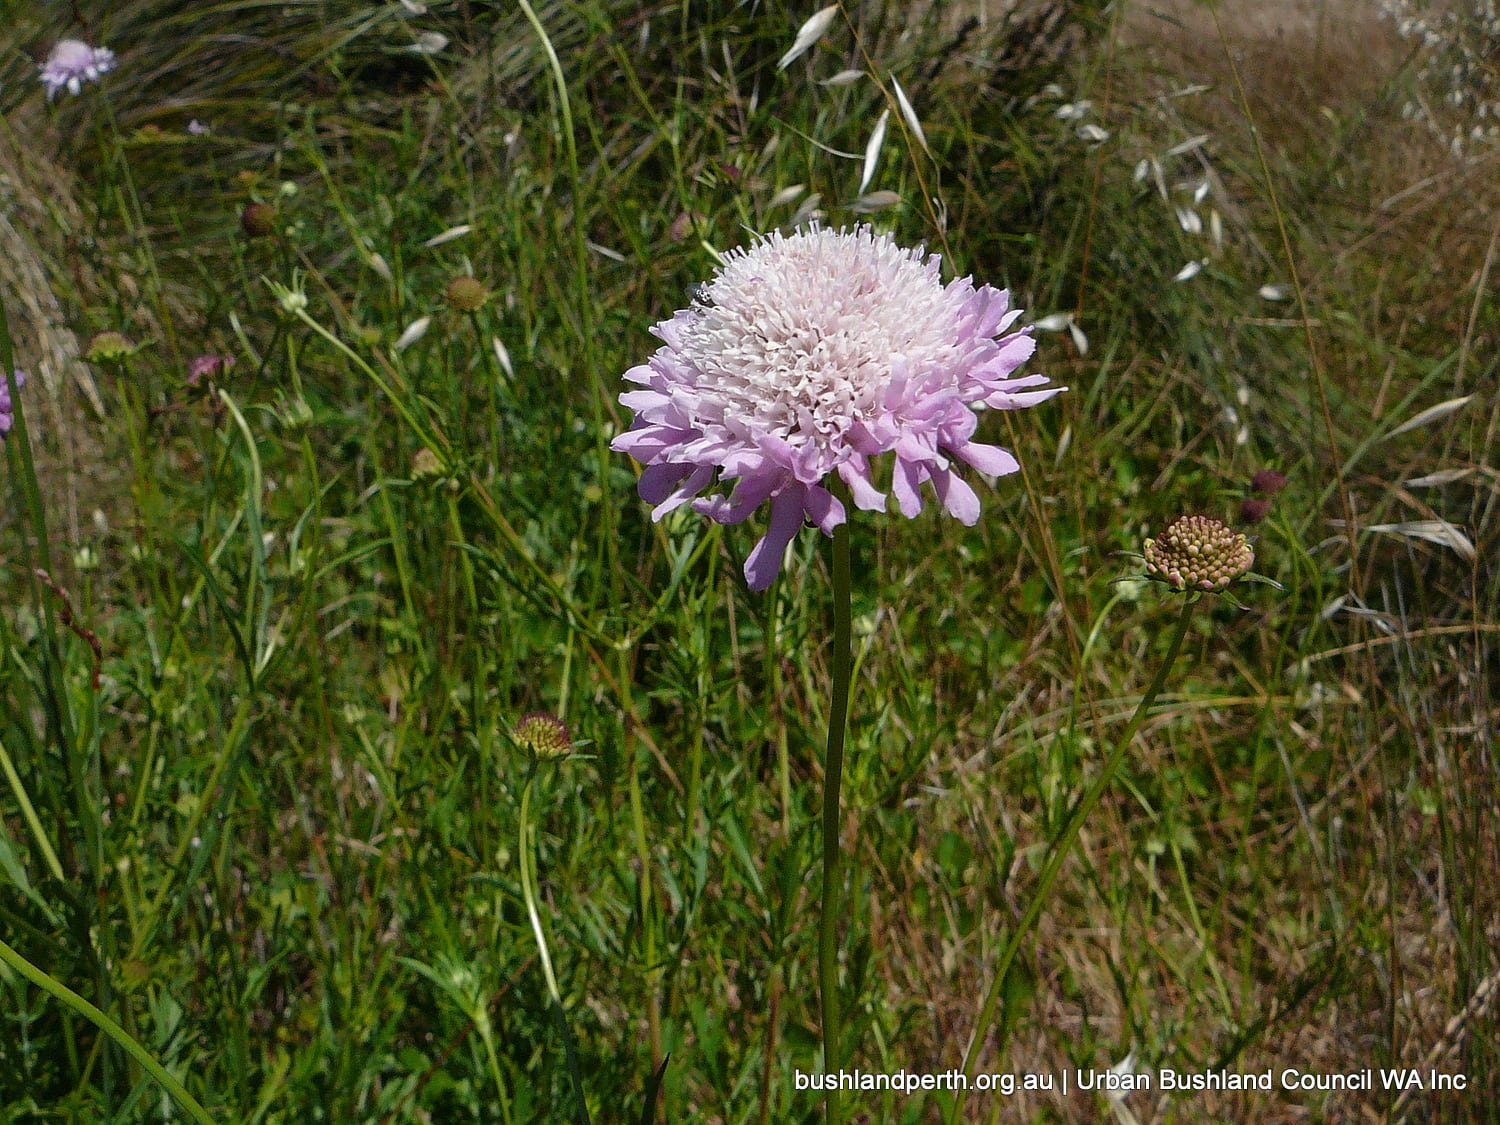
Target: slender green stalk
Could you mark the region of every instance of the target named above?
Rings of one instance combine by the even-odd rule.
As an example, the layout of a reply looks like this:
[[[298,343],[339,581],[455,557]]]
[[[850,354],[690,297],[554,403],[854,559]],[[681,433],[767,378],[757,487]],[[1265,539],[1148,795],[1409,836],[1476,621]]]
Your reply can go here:
[[[646,830],[639,764],[635,741],[631,736],[632,727],[626,726],[626,737],[630,764],[629,777],[631,815],[638,867],[638,901],[647,987],[647,1028],[653,1068],[660,1063],[661,1051],[660,1001],[657,986],[659,974],[655,924],[655,899],[652,874],[652,859]],[[618,681],[627,695],[630,674],[626,654],[619,653]]]
[[[1177,659],[1197,599],[1190,596],[1186,598],[1172,634],[1168,652],[1138,704],[1126,729],[1113,747],[1099,772],[1074,807],[1065,825],[1052,844],[1027,911],[1011,935],[1002,953],[981,1009],[965,1056],[963,1071],[965,1079],[951,1105],[946,1119],[947,1125],[954,1125],[960,1118],[965,1099],[964,1090],[974,1080],[985,1039],[994,1020],[997,1005],[1010,969],[1024,942],[1030,935],[1048,898],[1053,882],[1072,849],[1083,824],[1110,784],[1122,760]]]
[[[553,1002],[561,1006],[561,996],[552,965],[549,948],[538,910],[534,856],[532,850],[533,831],[530,824],[530,799],[534,780],[529,777],[523,787],[519,818],[520,848],[520,871],[523,896],[534,935],[536,939],[543,973],[549,995]]]
[[[60,884],[66,881],[62,867],[10,757],[4,746],[0,742],[0,767],[12,789],[23,816],[52,875]]]
[[[520,853],[520,871],[523,897],[536,941],[550,1001],[562,1034],[566,1059],[574,1090],[578,1121],[585,1125],[591,1125],[573,1038],[567,1020],[538,907],[537,879],[533,846],[534,831],[530,821],[530,799],[534,781],[534,770],[523,786],[519,817]]]
[[[203,1125],[215,1125],[213,1118],[160,1063],[113,1019],[87,1000],[33,964],[1,939],[0,960],[31,982],[100,1029],[124,1050],[173,1097],[192,1118]]]
[[[838,945],[837,924],[841,909],[841,812],[840,795],[852,665],[851,638],[851,577],[849,531],[847,522],[835,528],[832,547],[832,577],[834,600],[834,627],[832,669],[832,695],[826,746],[823,806],[823,873],[819,941],[819,966],[825,1075],[836,1076],[842,1062],[842,1030],[838,992]],[[841,1125],[844,1119],[841,1091],[834,1089],[826,1091],[826,1120],[829,1125]]]

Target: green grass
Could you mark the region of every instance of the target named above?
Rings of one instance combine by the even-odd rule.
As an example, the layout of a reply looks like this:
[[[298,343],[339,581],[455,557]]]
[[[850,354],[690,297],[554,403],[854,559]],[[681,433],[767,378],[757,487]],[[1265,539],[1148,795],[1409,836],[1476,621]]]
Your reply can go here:
[[[1291,478],[1255,535],[1260,585],[1198,607],[1180,660],[1049,893],[1003,989],[979,1069],[1056,1075],[1134,1057],[1140,1070],[1439,1068],[1467,1076],[1464,1093],[1130,1095],[1138,1121],[1485,1120],[1500,1093],[1496,992],[1500,785],[1493,742],[1496,615],[1494,193],[1481,166],[1450,164],[1398,116],[1406,70],[1363,83],[1356,62],[1313,91],[1212,25],[1160,32],[1150,53],[1106,14],[1072,11],[1066,52],[937,9],[906,36],[901,4],[861,7],[783,73],[774,67],[808,12],[783,5],[550,5],[432,4],[424,17],[389,4],[80,4],[122,65],[99,86],[45,108],[32,64],[71,26],[67,4],[0,5],[0,191],[12,229],[1,274],[25,417],[4,445],[12,500],[0,528],[0,746],[0,940],[116,1021],[221,1122],[571,1122],[577,1105],[522,889],[520,798],[529,781],[538,899],[592,1120],[636,1122],[662,1058],[661,1121],[820,1122],[822,1103],[793,1079],[818,1067],[817,893],[831,611],[826,540],[805,531],[772,591],[748,594],[739,571],[761,523],[720,529],[683,510],[655,526],[610,438],[628,423],[620,379],[722,251],[817,208],[831,226],[856,222],[862,151],[886,100],[874,83],[815,84],[850,66],[902,81],[932,149],[925,155],[895,112],[872,189],[901,195],[874,223],[943,252],[946,271],[1009,287],[1030,318],[1072,311],[1090,346],[1047,333],[1034,363],[1069,394],[982,427],[1026,466],[986,491],[980,525],[860,515],[852,527],[856,667],[844,787],[847,905],[841,980],[848,1058],[867,1071],[959,1068],[998,958],[1035,893],[1049,848],[1164,658],[1177,603],[1131,582],[1142,540],[1184,509],[1234,518],[1258,468]],[[136,1059],[55,995],[0,967],[0,1121],[187,1121]],[[970,1095],[963,1120],[1101,1121],[1107,1103],[1078,1094]],[[507,732],[536,709],[564,715],[582,752],[535,772]],[[948,1095],[856,1095],[852,1120],[944,1121]],[[1207,176],[1201,234],[1187,231],[1136,162],[1154,156],[1176,206]],[[143,349],[113,366],[75,359],[99,329],[123,330]],[[1476,554],[1376,527],[1439,520],[1461,529]],[[187,386],[187,361],[211,350],[237,359],[215,390]],[[443,300],[458,274],[481,278],[492,299],[471,317]],[[275,203],[277,235],[247,239],[239,215],[252,199]],[[1296,267],[1306,306],[1256,296]],[[1419,411],[1473,392],[1456,413],[1396,434]],[[451,42],[430,58],[403,49],[434,29]],[[422,316],[428,331],[399,353],[390,346]],[[1082,121],[1110,131],[1096,148],[1077,136]],[[1247,96],[1223,60],[1236,48]]]

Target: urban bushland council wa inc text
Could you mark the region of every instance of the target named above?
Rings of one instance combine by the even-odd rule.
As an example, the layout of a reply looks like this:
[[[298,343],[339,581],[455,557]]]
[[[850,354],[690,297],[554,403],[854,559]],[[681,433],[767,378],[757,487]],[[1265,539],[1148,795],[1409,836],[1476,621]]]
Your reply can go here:
[[[798,1091],[834,1090],[876,1092],[966,1091],[993,1092],[1006,1096],[1027,1092],[1078,1092],[1126,1093],[1137,1090],[1198,1092],[1209,1091],[1408,1091],[1461,1091],[1467,1088],[1466,1075],[1441,1071],[1395,1068],[1367,1068],[1337,1072],[1318,1072],[1271,1068],[1254,1072],[1216,1070],[1196,1072],[1165,1069],[1137,1072],[1080,1069],[1049,1073],[982,1073],[969,1078],[958,1069],[934,1073],[847,1071],[825,1074],[795,1073],[794,1084]]]

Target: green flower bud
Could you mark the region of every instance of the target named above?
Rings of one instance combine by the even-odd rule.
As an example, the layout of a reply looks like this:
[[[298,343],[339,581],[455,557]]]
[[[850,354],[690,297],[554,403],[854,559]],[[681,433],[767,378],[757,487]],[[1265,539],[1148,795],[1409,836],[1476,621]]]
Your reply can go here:
[[[117,363],[134,355],[139,350],[137,346],[129,337],[118,331],[106,330],[93,336],[82,358],[94,363]]]
[[[541,711],[524,715],[513,730],[515,741],[536,759],[561,759],[571,754],[573,749],[571,737],[567,726],[556,716]]]
[[[481,308],[489,298],[489,293],[484,284],[474,277],[465,275],[454,278],[448,285],[446,291],[446,298],[450,306],[459,312],[472,313]]]

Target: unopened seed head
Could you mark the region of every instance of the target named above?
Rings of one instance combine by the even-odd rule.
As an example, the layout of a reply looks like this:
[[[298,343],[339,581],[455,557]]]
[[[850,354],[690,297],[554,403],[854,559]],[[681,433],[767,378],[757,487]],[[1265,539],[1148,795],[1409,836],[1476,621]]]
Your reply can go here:
[[[569,730],[562,720],[551,714],[543,712],[535,712],[523,716],[513,731],[516,742],[537,759],[561,759],[572,753],[573,747]]]
[[[241,225],[246,235],[251,238],[268,237],[275,233],[276,225],[276,210],[272,204],[261,202],[252,202],[243,209],[241,216]]]
[[[459,312],[472,313],[481,308],[488,299],[489,293],[485,285],[475,277],[465,275],[454,278],[447,286],[446,298],[450,306]]]
[[[1234,531],[1224,522],[1209,516],[1189,515],[1172,520],[1158,537],[1146,540],[1143,551],[1148,575],[1180,591],[1221,591],[1249,570],[1254,560],[1253,550],[1245,536]]]
[[[121,332],[111,330],[107,330],[93,335],[83,357],[90,362],[117,362],[132,356],[137,349],[133,341]]]

